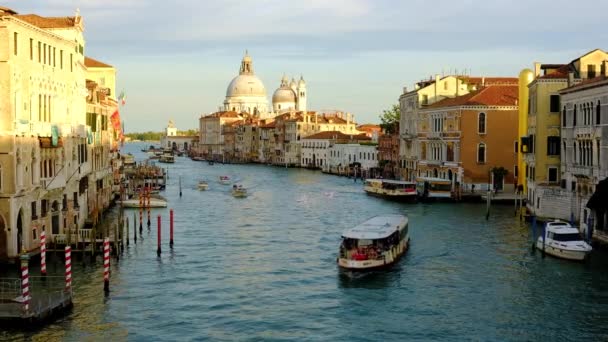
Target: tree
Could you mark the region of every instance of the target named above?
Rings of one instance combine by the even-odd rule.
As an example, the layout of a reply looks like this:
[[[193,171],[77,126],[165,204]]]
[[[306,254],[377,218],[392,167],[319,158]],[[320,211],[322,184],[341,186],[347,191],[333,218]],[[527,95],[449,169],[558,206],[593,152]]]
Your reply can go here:
[[[386,134],[398,133],[398,126],[400,118],[400,109],[399,105],[394,104],[391,108],[387,110],[383,110],[382,114],[380,116],[381,123],[380,126]]]

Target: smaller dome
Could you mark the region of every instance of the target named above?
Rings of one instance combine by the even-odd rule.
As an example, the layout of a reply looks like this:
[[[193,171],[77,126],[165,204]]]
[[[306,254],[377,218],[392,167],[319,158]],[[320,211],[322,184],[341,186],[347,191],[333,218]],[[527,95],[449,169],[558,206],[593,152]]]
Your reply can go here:
[[[306,86],[304,85],[306,84],[303,78],[303,76],[301,76],[299,81],[298,82],[298,87]]]
[[[292,78],[290,83],[289,86],[293,88],[297,86],[296,85],[295,79]]]
[[[287,102],[295,104],[296,100],[296,96],[292,89],[285,87],[281,87],[276,90],[273,95],[272,100],[273,103],[279,103],[279,102],[283,103]]]

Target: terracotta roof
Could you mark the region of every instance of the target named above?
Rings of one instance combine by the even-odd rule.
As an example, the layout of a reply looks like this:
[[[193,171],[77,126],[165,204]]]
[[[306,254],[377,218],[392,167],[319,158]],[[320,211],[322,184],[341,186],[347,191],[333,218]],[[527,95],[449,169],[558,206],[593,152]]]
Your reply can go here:
[[[271,122],[264,124],[260,125],[260,128],[275,128],[276,126],[274,121],[272,122]]]
[[[371,138],[367,137],[364,133],[362,134],[353,135],[345,134],[339,131],[325,131],[321,132],[302,138],[305,139],[329,139],[352,140],[371,140]]]
[[[607,83],[608,77],[606,76],[599,76],[591,79],[587,79],[579,83],[569,87],[561,90],[560,93],[568,93],[580,90],[587,88],[596,84],[605,83]]]
[[[27,14],[25,15],[14,15],[15,18],[22,20],[28,23],[41,28],[63,28],[74,27],[76,23],[75,17],[42,17],[38,15],[34,14]]]
[[[469,76],[460,77],[463,81],[469,84],[482,85],[482,82],[485,86],[494,85],[518,85],[518,78],[510,77],[491,77]]]
[[[94,59],[90,57],[85,56],[85,66],[88,67],[107,68],[113,68],[113,66],[107,64],[100,61]]]
[[[518,85],[512,85],[508,86],[504,85],[493,85],[484,87],[474,92],[454,98],[448,98],[435,103],[425,108],[437,108],[459,106],[516,106],[518,99]]]
[[[203,117],[206,118],[216,118],[220,117],[225,118],[237,118],[241,117],[237,112],[231,111],[219,111],[221,112],[216,112]]]

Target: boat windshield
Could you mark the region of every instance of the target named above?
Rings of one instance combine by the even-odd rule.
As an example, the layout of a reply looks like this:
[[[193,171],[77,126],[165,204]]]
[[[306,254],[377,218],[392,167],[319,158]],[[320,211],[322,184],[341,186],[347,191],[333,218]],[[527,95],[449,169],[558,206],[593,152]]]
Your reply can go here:
[[[570,241],[580,241],[582,240],[579,234],[575,233],[569,233],[565,234],[554,234],[553,236],[553,240],[557,241],[561,241],[565,242]]]
[[[451,184],[449,183],[430,183],[430,187],[429,185],[430,190],[439,191],[451,191]]]

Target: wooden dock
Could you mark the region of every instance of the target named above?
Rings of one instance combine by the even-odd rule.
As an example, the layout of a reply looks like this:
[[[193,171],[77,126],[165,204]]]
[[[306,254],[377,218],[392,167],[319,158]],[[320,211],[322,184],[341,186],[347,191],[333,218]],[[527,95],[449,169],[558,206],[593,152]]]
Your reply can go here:
[[[42,322],[53,317],[67,313],[73,307],[73,293],[71,288],[65,289],[65,278],[58,276],[48,276],[46,277],[30,277],[30,298],[27,309],[21,293],[21,280],[17,278],[6,278],[0,279],[0,325],[8,325],[33,324]]]

